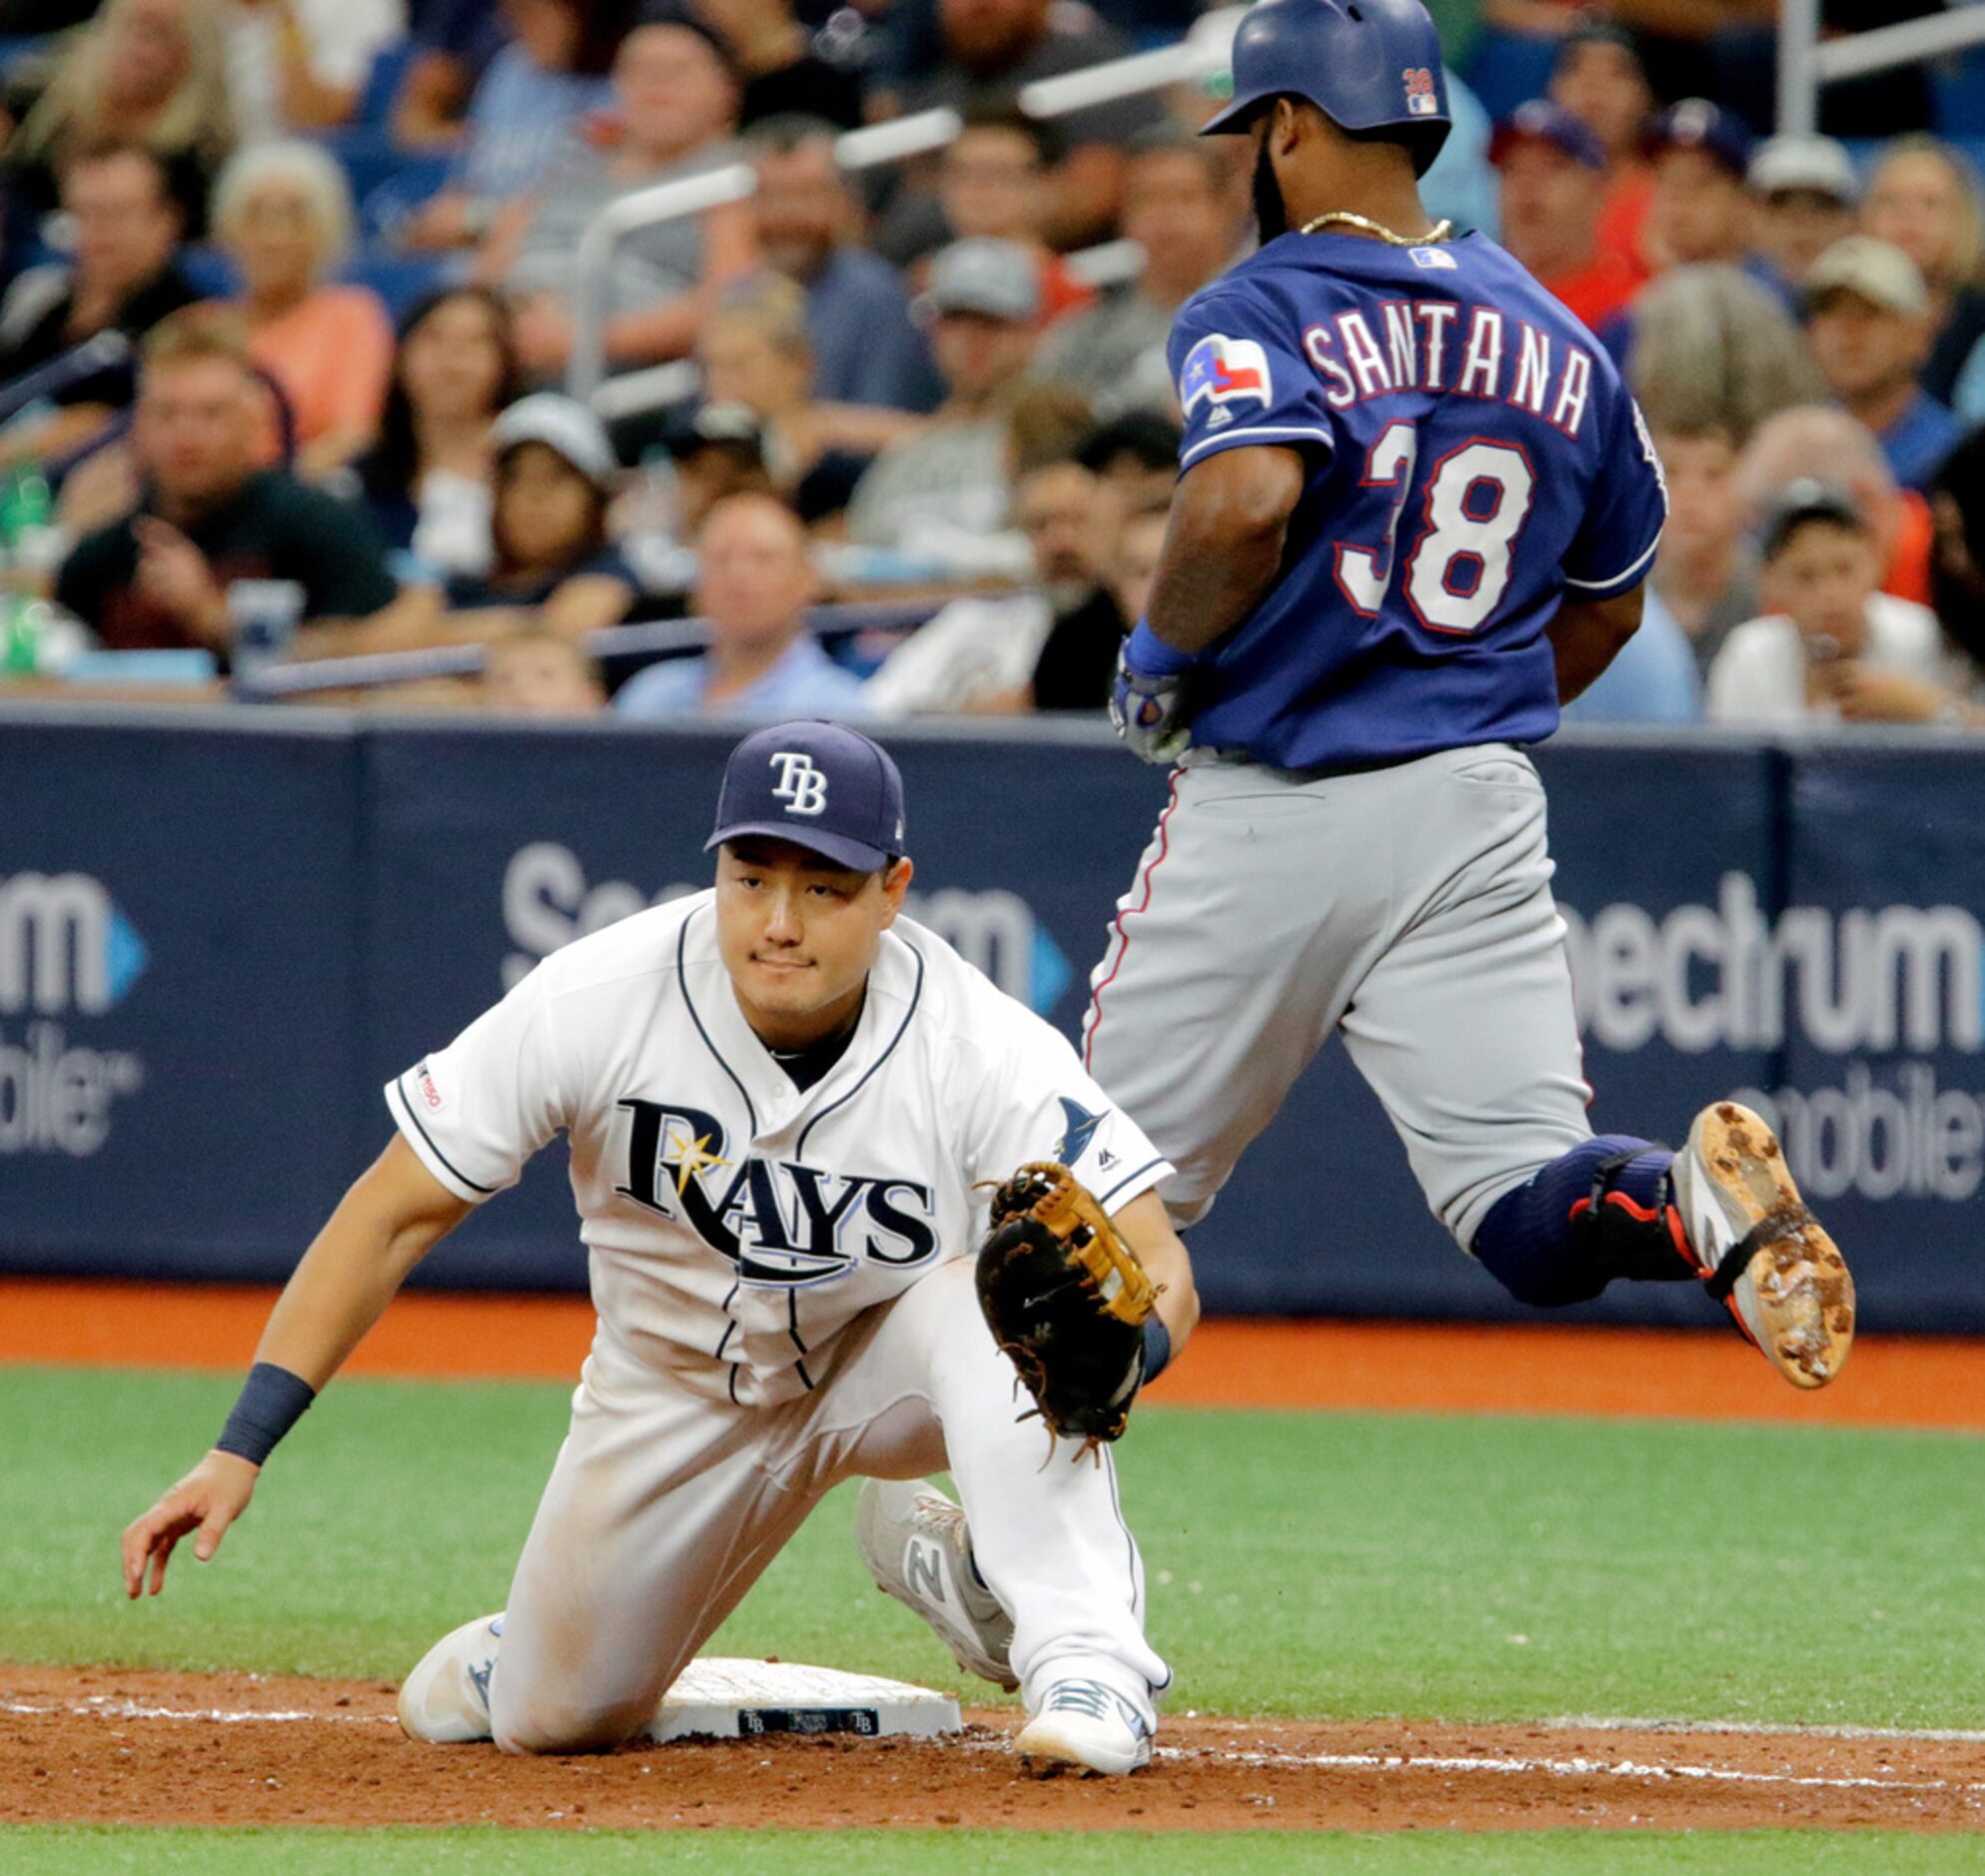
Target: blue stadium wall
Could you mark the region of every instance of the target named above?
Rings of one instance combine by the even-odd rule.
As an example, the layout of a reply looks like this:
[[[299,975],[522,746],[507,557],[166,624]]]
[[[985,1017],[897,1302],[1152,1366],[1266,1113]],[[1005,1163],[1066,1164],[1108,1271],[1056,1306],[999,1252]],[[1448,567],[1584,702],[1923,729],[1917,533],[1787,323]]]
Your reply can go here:
[[[380,1084],[465,1024],[535,960],[574,935],[709,877],[702,850],[725,734],[381,721],[318,712],[133,714],[0,706],[0,1271],[275,1281],[389,1131]],[[1985,1334],[1980,1191],[1985,1178],[1985,750],[1876,736],[1760,745],[1704,736],[1555,743],[1541,752],[1598,1128],[1678,1139],[1703,1100],[1739,1089],[1777,1113],[1795,1169],[1853,1257],[1869,1327]],[[1021,742],[993,730],[895,732],[908,783],[919,914],[1001,983],[1074,1033],[1115,898],[1131,878],[1165,787],[1087,726]],[[1224,1311],[1503,1319],[1524,1315],[1449,1243],[1425,1210],[1387,1121],[1336,1050],[1312,1070],[1192,1241],[1210,1305]],[[457,1287],[582,1288],[584,1268],[557,1148],[434,1255],[420,1280]],[[1703,1322],[1705,1305],[1684,1287],[1617,1290],[1577,1317],[1637,1323]],[[1294,877],[1289,891],[1327,893],[1329,880]]]

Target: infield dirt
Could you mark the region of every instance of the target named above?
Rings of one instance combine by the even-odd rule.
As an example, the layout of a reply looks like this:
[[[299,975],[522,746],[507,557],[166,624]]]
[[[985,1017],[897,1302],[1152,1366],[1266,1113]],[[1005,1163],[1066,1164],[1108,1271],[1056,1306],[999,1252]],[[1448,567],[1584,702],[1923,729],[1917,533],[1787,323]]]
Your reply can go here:
[[[1588,1725],[1456,1726],[1407,1721],[1307,1722],[1168,1717],[1154,1768],[1123,1782],[1025,1776],[1007,1748],[1014,1713],[972,1712],[966,1735],[940,1742],[822,1738],[644,1746],[596,1756],[516,1760],[484,1746],[437,1748],[409,1743],[393,1721],[393,1687],[384,1683],[120,1670],[0,1667],[0,1821],[368,1825],[493,1823],[517,1827],[984,1826],[1029,1829],[1389,1829],[1873,1827],[1944,1831],[1985,1828],[1985,1738],[1654,1730]]]

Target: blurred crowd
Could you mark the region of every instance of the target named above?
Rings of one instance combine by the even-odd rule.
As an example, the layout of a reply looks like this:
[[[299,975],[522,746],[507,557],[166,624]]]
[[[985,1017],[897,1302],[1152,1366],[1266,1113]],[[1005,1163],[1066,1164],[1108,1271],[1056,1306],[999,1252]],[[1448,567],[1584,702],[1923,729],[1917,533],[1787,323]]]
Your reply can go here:
[[[630,716],[1095,712],[1160,554],[1179,442],[1165,343],[1175,311],[1254,241],[1245,141],[1192,135],[1220,101],[1218,80],[1028,116],[1022,87],[1179,38],[1197,9],[1177,0],[0,0],[0,680],[21,691],[100,683],[186,696],[323,660],[426,651],[418,679],[365,691],[366,700]],[[1985,724],[1985,190],[1954,124],[1985,99],[1962,65],[1829,87],[1820,137],[1771,135],[1774,0],[1435,0],[1454,71],[1457,132],[1428,186],[1437,210],[1507,245],[1619,362],[1638,395],[1673,500],[1642,630],[1571,720],[1785,724],[1814,718]],[[957,135],[900,163],[847,170],[843,134],[937,105],[956,111]],[[703,189],[701,210],[588,241],[603,210],[666,183]],[[1826,0],[1827,26],[1852,29],[1938,9],[1930,0]]]

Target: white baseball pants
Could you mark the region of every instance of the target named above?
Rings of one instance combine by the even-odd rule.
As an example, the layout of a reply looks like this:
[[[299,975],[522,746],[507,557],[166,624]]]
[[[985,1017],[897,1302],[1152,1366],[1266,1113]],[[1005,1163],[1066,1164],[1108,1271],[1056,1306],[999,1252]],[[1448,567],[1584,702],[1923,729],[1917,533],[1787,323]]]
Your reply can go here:
[[[538,1753],[618,1743],[647,1724],[668,1687],[828,1489],[847,1476],[914,1477],[949,1467],[967,1512],[980,1573],[1016,1621],[1011,1661],[1027,1698],[1059,1668],[1106,1680],[1154,1721],[1153,1696],[1170,1672],[1143,1636],[1143,1565],[1120,1510],[1109,1451],[1097,1465],[1064,1440],[1046,1467],[1047,1435],[1038,1419],[1016,1421],[1015,1371],[994,1345],[977,1306],[969,1259],[944,1264],[848,1337],[836,1367],[812,1394],[775,1407],[747,1408],[690,1395],[632,1359],[602,1325],[574,1396],[572,1421],[516,1568],[490,1696],[495,1739],[505,1749]]]

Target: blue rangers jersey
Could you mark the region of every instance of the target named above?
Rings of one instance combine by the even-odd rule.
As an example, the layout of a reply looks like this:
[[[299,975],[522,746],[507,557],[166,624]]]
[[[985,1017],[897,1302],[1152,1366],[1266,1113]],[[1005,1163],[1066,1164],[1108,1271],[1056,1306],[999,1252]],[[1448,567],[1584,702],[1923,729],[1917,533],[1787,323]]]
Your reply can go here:
[[[1666,516],[1666,487],[1640,413],[1593,336],[1499,247],[1478,234],[1453,243],[1401,249],[1355,235],[1283,235],[1198,294],[1178,315],[1169,352],[1185,423],[1181,473],[1222,451],[1266,445],[1300,450],[1307,471],[1277,580],[1254,611],[1201,661],[1192,741],[1288,770],[1370,767],[1480,742],[1537,743],[1557,727],[1556,675],[1546,630],[1563,598],[1623,594],[1646,578]]]

